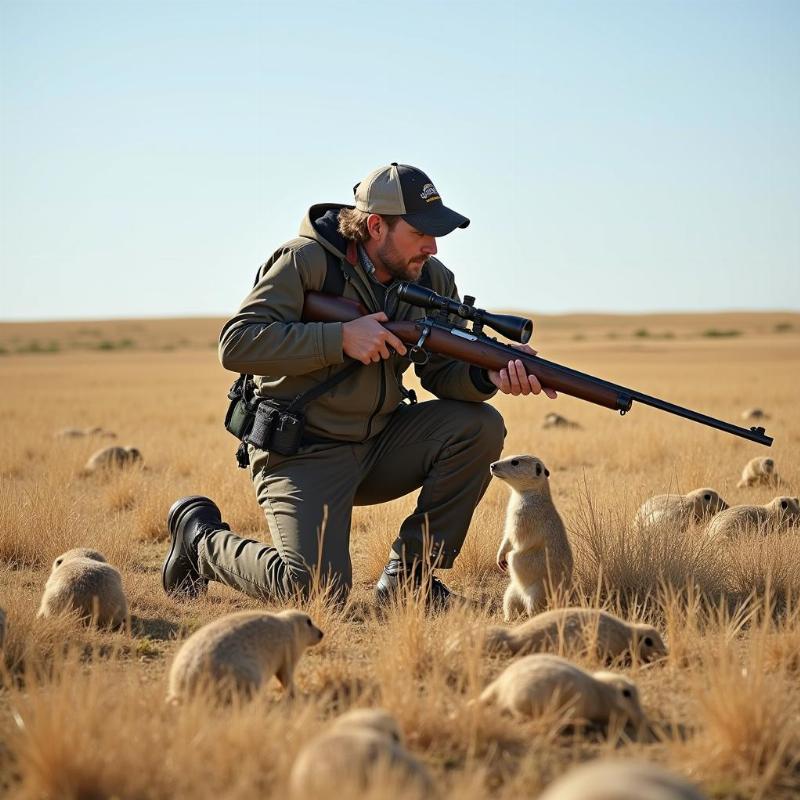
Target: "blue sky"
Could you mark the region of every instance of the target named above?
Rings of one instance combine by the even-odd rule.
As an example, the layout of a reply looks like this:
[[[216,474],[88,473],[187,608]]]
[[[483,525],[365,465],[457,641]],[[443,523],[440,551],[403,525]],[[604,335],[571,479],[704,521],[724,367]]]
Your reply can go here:
[[[642,2],[358,2],[49,2],[0,0],[0,316],[2,320],[232,314],[248,290],[256,268],[281,242],[295,235],[300,219],[313,202],[350,202],[352,185],[376,166],[398,160],[428,171],[447,204],[472,218],[472,226],[439,240],[440,257],[456,274],[460,290],[488,308],[512,307],[542,312],[800,308],[800,2]]]

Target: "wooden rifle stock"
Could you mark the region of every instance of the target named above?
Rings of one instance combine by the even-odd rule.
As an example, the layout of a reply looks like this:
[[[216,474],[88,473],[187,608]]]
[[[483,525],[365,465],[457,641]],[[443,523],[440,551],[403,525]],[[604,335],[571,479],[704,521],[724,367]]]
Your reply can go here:
[[[771,446],[773,439],[760,427],[744,428],[607,381],[521,351],[481,334],[477,334],[433,318],[428,317],[415,321],[388,322],[383,325],[413,350],[421,343],[428,352],[440,354],[489,370],[503,370],[511,359],[521,359],[528,374],[535,375],[542,386],[625,414],[635,401],[767,446]],[[306,292],[301,320],[309,322],[347,322],[370,313],[357,301],[318,292]]]
[[[594,382],[589,375],[582,379],[574,374],[563,374],[546,360],[513,349],[510,354],[477,337],[466,338],[462,335],[433,328],[425,340],[425,348],[431,352],[440,354],[490,370],[500,370],[506,368],[511,357],[522,360],[528,373],[536,376],[542,385],[571,396],[614,410],[627,410],[631,404],[620,406],[618,393]],[[359,302],[314,291],[306,293],[302,317],[303,321],[334,322],[347,322],[369,313]],[[414,346],[420,338],[422,326],[417,322],[403,321],[382,323],[385,327],[407,345]],[[506,350],[512,350],[509,346],[499,345]]]

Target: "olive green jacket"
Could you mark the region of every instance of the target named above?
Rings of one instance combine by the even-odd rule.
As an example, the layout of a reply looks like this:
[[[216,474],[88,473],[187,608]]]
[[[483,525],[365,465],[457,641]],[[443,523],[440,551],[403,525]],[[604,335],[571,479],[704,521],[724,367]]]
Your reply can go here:
[[[327,269],[326,249],[341,261],[347,261],[346,241],[331,229],[332,212],[338,213],[339,205],[323,204],[312,206],[300,229],[300,236],[279,247],[259,270],[258,281],[237,312],[224,326],[220,334],[219,358],[226,370],[254,375],[258,395],[286,402],[325,380],[350,363],[342,351],[342,323],[300,322],[305,291],[322,289]],[[395,355],[378,363],[361,366],[355,373],[306,406],[306,431],[314,436],[354,442],[365,440],[379,433],[402,401],[401,376],[409,366],[408,360]],[[492,396],[496,390],[484,372],[459,361],[432,354],[427,365],[415,367],[423,387],[439,398],[481,402]],[[364,271],[356,258],[348,266],[343,296],[359,301],[372,313],[381,309],[370,287],[372,280]],[[431,258],[427,264],[432,290],[452,298],[458,297],[453,274],[436,258]],[[424,316],[425,310],[400,302],[393,319],[412,320]],[[320,224],[327,211],[327,226]]]

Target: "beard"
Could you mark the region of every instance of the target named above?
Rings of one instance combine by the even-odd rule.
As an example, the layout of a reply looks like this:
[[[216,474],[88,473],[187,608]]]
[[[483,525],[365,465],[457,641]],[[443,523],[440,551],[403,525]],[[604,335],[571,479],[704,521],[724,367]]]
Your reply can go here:
[[[418,256],[412,259],[403,259],[397,250],[390,235],[377,251],[377,255],[383,267],[394,279],[404,281],[416,281],[420,276],[423,267],[428,260],[429,256]]]

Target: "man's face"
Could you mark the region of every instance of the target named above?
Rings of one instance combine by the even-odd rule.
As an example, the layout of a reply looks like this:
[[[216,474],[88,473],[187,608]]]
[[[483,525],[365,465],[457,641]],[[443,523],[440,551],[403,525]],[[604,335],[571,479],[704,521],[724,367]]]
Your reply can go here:
[[[394,279],[410,281],[418,280],[425,263],[429,257],[437,253],[436,239],[415,229],[404,220],[400,218],[390,230],[387,226],[376,247],[376,254],[385,272]]]

